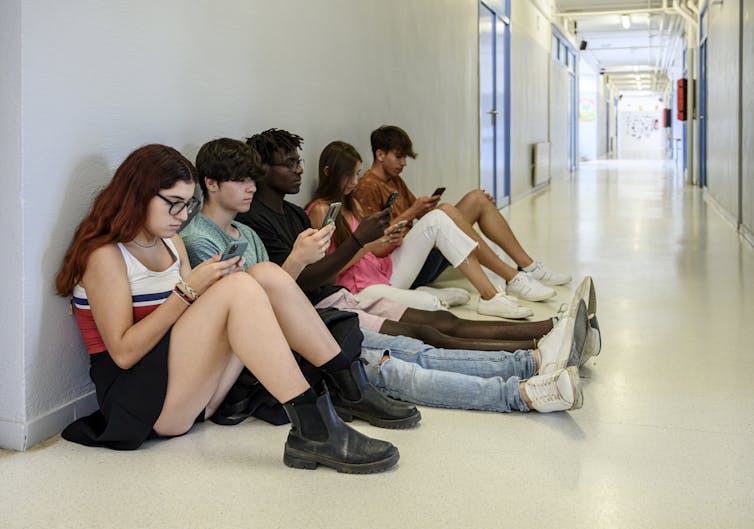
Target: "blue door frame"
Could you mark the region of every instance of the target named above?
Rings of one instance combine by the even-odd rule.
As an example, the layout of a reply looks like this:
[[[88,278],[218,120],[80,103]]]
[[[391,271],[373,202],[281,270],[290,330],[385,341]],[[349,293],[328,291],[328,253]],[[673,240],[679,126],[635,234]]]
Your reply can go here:
[[[703,188],[707,186],[707,109],[707,33],[706,29],[707,15],[706,7],[700,14],[699,77],[699,94],[698,92],[699,102],[698,120],[699,126],[699,153],[698,157],[699,169],[699,186]]]
[[[489,113],[480,108],[480,120],[485,118],[485,114],[492,113],[492,156],[491,165],[493,182],[488,182],[486,191],[492,195],[498,207],[506,206],[510,200],[510,0],[480,1],[479,8],[480,26],[483,18],[489,17],[487,22],[491,21],[491,41],[485,44],[491,45],[492,55],[491,59],[492,95],[492,109]],[[480,70],[488,65],[480,64]],[[480,52],[484,43],[480,42]],[[483,156],[483,152],[480,156],[480,164]],[[480,71],[480,81],[483,76]]]

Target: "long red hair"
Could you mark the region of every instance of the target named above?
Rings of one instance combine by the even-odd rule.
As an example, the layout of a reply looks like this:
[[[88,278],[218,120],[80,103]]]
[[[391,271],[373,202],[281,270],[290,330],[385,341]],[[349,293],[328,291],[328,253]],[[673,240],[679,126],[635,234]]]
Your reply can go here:
[[[62,296],[69,296],[83,275],[89,258],[93,251],[107,244],[133,240],[145,224],[148,202],[163,189],[169,189],[179,181],[196,182],[196,171],[192,163],[172,147],[156,144],[151,144],[139,148],[132,152],[118,168],[109,184],[95,198],[91,209],[78,226],[56,277],[56,292]]]

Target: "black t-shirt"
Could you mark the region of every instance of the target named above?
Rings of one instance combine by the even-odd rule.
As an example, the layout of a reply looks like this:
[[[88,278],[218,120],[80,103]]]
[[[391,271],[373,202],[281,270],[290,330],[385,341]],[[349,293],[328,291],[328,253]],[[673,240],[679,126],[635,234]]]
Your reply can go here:
[[[258,234],[266,248],[271,262],[281,265],[289,256],[298,235],[306,229],[311,228],[311,223],[305,211],[300,207],[287,201],[283,201],[283,213],[277,213],[258,200],[253,200],[249,211],[245,213],[240,213],[236,216],[236,220],[251,227]],[[343,287],[330,284],[325,284],[316,289],[305,292],[311,302],[315,304]]]

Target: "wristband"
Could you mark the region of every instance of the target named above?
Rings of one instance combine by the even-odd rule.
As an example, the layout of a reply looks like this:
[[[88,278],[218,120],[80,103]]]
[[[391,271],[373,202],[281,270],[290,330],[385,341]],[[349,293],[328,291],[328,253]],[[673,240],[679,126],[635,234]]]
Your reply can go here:
[[[356,237],[355,233],[352,232],[351,237],[356,241],[359,246],[359,247],[363,248],[364,246],[364,244]]]
[[[179,289],[178,285],[176,285],[173,290],[173,294],[174,293],[189,306],[193,303],[194,300],[188,297]]]
[[[199,297],[199,293],[198,293],[181,277],[176,285],[176,287],[180,289],[185,296],[189,298],[193,301]]]

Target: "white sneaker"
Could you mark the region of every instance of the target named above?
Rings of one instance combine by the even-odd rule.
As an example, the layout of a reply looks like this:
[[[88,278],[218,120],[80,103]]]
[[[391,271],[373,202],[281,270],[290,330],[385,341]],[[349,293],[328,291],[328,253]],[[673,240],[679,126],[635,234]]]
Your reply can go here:
[[[583,366],[591,357],[598,356],[601,351],[601,334],[596,315],[594,315],[589,318],[589,327],[579,365],[579,367]]]
[[[590,318],[596,315],[597,308],[596,305],[596,292],[594,287],[594,283],[591,276],[586,276],[575,290],[569,306],[568,315],[574,314],[578,307],[578,301],[583,300],[587,308],[587,314]]]
[[[571,276],[561,273],[555,272],[546,268],[541,261],[536,261],[526,267],[519,268],[529,274],[534,279],[546,285],[556,286],[565,284],[571,281]]]
[[[583,404],[583,394],[580,382],[578,368],[573,365],[565,369],[546,375],[537,375],[525,381],[525,391],[533,409],[542,413],[558,411],[563,411],[581,408]]]
[[[529,308],[520,306],[515,299],[499,291],[493,298],[486,300],[480,298],[478,303],[477,310],[478,314],[488,315],[512,319],[521,319],[529,317],[533,315],[533,311]]]
[[[569,311],[569,304],[564,302],[560,306],[556,312],[552,319],[553,319],[554,323],[556,323],[565,317],[566,317]]]
[[[517,273],[506,285],[506,293],[510,295],[514,295],[522,299],[529,301],[542,301],[550,298],[556,295],[555,290],[549,287],[543,285],[523,271]]]
[[[587,360],[582,358],[588,333],[590,329],[586,311],[586,306],[583,302],[579,301],[580,308],[575,317],[567,316],[559,320],[551,331],[539,340],[537,346],[540,361],[539,374],[549,374],[563,369],[569,366],[581,366]]]
[[[458,306],[467,304],[471,298],[470,294],[465,289],[453,287],[443,288],[434,288],[426,286],[422,286],[415,289],[417,290],[426,292],[436,297],[448,306]]]

